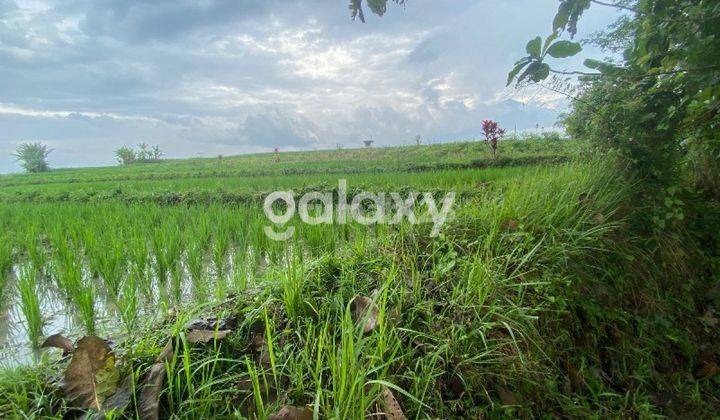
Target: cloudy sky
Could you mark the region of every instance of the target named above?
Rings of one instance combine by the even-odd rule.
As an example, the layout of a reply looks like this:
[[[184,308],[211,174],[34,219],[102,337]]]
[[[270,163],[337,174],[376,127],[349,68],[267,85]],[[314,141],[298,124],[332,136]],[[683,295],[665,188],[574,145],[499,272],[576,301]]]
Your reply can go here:
[[[546,91],[504,89],[507,71],[523,52],[526,41],[536,35],[547,35],[557,0],[408,0],[406,7],[391,7],[382,19],[366,11],[367,23],[351,22],[346,0],[0,0],[0,173],[21,170],[10,154],[21,141],[42,141],[54,149],[49,163],[54,167],[114,164],[113,152],[117,147],[145,142],[159,145],[169,157],[213,156],[271,150],[275,147],[287,150],[358,146],[362,138],[371,136],[379,145],[408,144],[419,133],[429,142],[473,138],[483,117],[496,119],[512,130],[553,125],[564,102]],[[614,18],[614,11],[595,7],[584,17],[579,37],[605,26]],[[577,66],[573,61],[560,63],[561,68]],[[597,52],[585,50],[583,56],[598,56]]]

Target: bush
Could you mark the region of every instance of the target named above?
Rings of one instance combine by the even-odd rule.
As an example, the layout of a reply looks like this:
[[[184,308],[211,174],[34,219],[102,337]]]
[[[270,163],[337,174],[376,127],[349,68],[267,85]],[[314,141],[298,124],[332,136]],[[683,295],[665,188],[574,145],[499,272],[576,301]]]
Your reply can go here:
[[[17,161],[22,161],[21,166],[26,170],[24,171],[32,173],[39,172],[44,172],[49,170],[49,166],[47,162],[47,157],[52,150],[45,145],[38,142],[33,143],[22,143],[18,148],[16,152],[13,156],[17,157]]]

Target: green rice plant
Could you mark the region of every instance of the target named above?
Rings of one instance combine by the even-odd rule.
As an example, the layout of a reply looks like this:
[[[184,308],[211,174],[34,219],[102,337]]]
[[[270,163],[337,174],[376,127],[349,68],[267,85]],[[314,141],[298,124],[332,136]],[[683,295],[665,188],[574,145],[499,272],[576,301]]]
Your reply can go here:
[[[41,273],[46,263],[46,253],[43,245],[40,240],[40,231],[37,226],[33,226],[26,234],[25,241],[25,249],[28,255],[28,259],[33,266]]]
[[[78,312],[77,313],[83,325],[86,334],[91,335],[95,335],[96,329],[95,294],[94,287],[91,282],[86,282],[75,286],[76,291],[73,300]]]
[[[102,278],[106,288],[113,299],[117,299],[119,294],[123,276],[126,272],[125,258],[124,254],[125,242],[114,235],[109,235],[105,237],[104,242],[94,254],[97,261],[96,265],[98,273]]]
[[[41,310],[40,298],[37,283],[39,273],[35,267],[31,264],[25,264],[19,267],[18,274],[18,285],[21,309],[26,321],[28,337],[31,344],[34,348],[39,345],[39,341],[42,335],[43,322]]]
[[[225,271],[230,243],[230,233],[226,224],[221,222],[216,228],[215,232],[212,253],[212,261],[218,278],[222,277]]]
[[[282,296],[285,307],[285,311],[290,319],[294,319],[305,313],[306,304],[303,293],[305,282],[305,274],[303,265],[299,260],[301,256],[291,256],[279,275],[282,288]]]
[[[205,254],[206,244],[198,240],[194,240],[188,244],[186,255],[186,264],[193,287],[193,292],[197,301],[203,302],[207,296],[207,288],[205,283],[206,279],[205,272]]]
[[[4,303],[4,299],[9,280],[9,273],[13,263],[13,242],[9,237],[5,236],[0,237],[0,307],[2,307]]]
[[[129,334],[133,332],[136,325],[138,312],[138,287],[136,278],[133,274],[129,274],[124,280],[119,297],[116,302],[121,318],[126,329]]]

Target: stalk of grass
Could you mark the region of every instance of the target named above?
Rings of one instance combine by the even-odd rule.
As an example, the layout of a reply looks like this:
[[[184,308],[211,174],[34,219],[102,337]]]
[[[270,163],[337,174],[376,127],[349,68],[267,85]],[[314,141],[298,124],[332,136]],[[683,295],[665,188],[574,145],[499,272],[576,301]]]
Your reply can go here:
[[[20,267],[18,274],[18,286],[20,297],[21,309],[26,321],[29,341],[33,347],[38,346],[42,333],[43,323],[41,311],[40,298],[38,292],[37,284],[38,270],[31,264],[26,264]]]
[[[85,329],[86,334],[90,335],[94,335],[96,331],[95,314],[95,294],[93,285],[89,282],[88,284],[84,284],[79,287],[75,299],[75,304],[78,310],[78,314]]]
[[[305,274],[303,271],[303,267],[299,261],[300,256],[292,256],[289,260],[280,276],[282,288],[283,301],[285,305],[285,309],[290,319],[294,319],[303,314],[305,309],[305,303],[303,293]]]
[[[253,363],[246,356],[245,361],[247,372],[252,384],[254,401],[255,408],[258,420],[264,420],[268,417],[266,413],[265,405],[263,401],[260,384],[258,372]]]
[[[120,316],[128,333],[132,333],[136,324],[138,307],[138,290],[136,277],[133,274],[128,275],[123,283],[121,293],[117,301],[117,305],[120,312]]]

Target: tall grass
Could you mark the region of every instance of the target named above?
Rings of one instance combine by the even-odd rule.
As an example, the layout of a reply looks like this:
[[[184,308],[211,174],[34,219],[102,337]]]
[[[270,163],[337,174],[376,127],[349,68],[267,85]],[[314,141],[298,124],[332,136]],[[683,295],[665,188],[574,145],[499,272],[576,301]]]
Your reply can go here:
[[[25,318],[27,331],[30,344],[35,347],[39,345],[43,327],[43,320],[41,310],[40,297],[37,283],[39,272],[31,263],[20,266],[18,270],[18,287],[20,298],[20,304],[22,312]]]
[[[0,309],[4,306],[9,280],[9,274],[13,264],[13,242],[11,238],[3,235],[4,236],[0,236]]]

